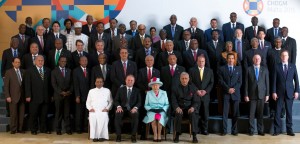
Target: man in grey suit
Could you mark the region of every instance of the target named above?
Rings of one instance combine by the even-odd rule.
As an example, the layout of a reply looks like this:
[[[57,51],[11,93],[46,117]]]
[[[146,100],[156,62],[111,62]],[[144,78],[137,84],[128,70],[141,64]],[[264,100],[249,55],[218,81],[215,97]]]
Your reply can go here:
[[[255,126],[254,125],[254,120],[256,112],[257,114],[257,125],[258,135],[264,136],[263,116],[264,104],[269,98],[269,78],[268,69],[265,67],[260,65],[261,61],[261,57],[258,53],[253,56],[253,66],[248,67],[246,72],[245,81],[245,96],[244,98],[246,102],[250,102],[250,107],[249,126],[249,135],[252,136],[254,135]]]

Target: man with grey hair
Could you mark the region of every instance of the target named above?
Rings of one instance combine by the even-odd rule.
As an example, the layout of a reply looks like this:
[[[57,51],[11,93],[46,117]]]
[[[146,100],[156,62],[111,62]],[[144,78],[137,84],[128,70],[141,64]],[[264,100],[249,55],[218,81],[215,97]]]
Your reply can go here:
[[[205,47],[204,33],[203,30],[197,27],[198,26],[198,22],[196,17],[192,17],[190,20],[189,25],[190,23],[190,28],[189,28],[185,30],[190,31],[191,35],[191,39],[196,39],[198,41],[200,49],[204,49]]]
[[[238,60],[241,61],[242,61],[246,53],[245,53],[249,48],[250,50],[249,45],[249,44],[247,40],[243,39],[243,31],[240,29],[236,29],[235,32],[235,39],[233,39],[233,50],[237,52],[238,56]]]
[[[127,34],[131,35],[133,37],[138,34],[137,27],[137,21],[133,20],[131,20],[129,24],[130,24],[130,30],[127,30],[126,33]]]
[[[33,43],[37,43],[38,45],[39,50],[39,54],[47,54],[45,53],[45,49],[46,37],[44,35],[45,28],[41,25],[40,25],[36,27],[36,36],[30,39],[30,46],[32,42]]]
[[[166,40],[165,47],[165,51],[160,53],[158,57],[157,66],[157,68],[161,69],[160,68],[169,64],[168,61],[168,55],[173,54],[175,54],[177,58],[177,63],[178,65],[182,65],[182,56],[180,52],[175,50],[174,49],[174,44],[172,40]]]
[[[134,36],[132,39],[132,40],[131,44],[132,42],[131,49],[135,51],[136,51],[141,48],[143,48],[143,44],[144,40],[146,37],[150,37],[149,35],[145,34],[146,30],[146,26],[144,24],[140,24],[139,26],[138,24],[138,32],[139,34]]]

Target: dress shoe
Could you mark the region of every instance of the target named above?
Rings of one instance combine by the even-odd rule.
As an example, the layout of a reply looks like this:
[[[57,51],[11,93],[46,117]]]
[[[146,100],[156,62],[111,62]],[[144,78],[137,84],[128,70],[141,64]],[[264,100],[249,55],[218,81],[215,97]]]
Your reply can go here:
[[[92,142],[98,142],[98,139],[96,138],[92,140],[94,141]]]
[[[249,132],[249,136],[253,136],[254,134],[254,132]]]
[[[193,143],[198,143],[198,140],[196,136],[193,136],[192,144]]]
[[[98,141],[100,142],[104,142],[106,140],[103,138],[99,138]]]
[[[36,131],[32,131],[31,134],[33,135],[37,135],[37,132]]]
[[[178,143],[179,141],[179,135],[176,134],[176,136],[174,140],[174,143]]]
[[[121,135],[117,135],[116,142],[121,142]]]
[[[161,139],[157,139],[156,143],[157,142],[161,142]]]
[[[202,131],[204,132],[202,132],[200,133],[204,135],[208,135],[210,134],[206,131]]]
[[[290,132],[288,133],[286,134],[290,136],[295,136],[295,134],[296,133]]]
[[[239,133],[235,132],[230,133],[235,136],[238,136],[238,134]]]
[[[278,133],[273,133],[272,136],[278,136],[280,134]]]
[[[157,139],[153,139],[153,142],[158,142]]]
[[[265,133],[263,132],[258,132],[258,135],[263,136],[265,136]]]
[[[18,131],[18,133],[20,133],[24,134],[26,132],[22,130]]]
[[[47,134],[51,134],[51,132],[49,131],[44,132]]]
[[[131,141],[132,143],[136,143],[137,142],[136,137],[137,136],[133,135],[131,137]]]
[[[141,135],[140,138],[140,140],[146,140],[146,139],[145,135]]]
[[[72,135],[72,132],[71,131],[67,131],[65,132],[69,135]]]
[[[10,134],[15,134],[17,132],[15,131],[11,131]]]
[[[220,136],[226,136],[228,134],[224,132],[220,134],[222,135]]]
[[[61,131],[57,131],[56,134],[58,135],[62,135]]]

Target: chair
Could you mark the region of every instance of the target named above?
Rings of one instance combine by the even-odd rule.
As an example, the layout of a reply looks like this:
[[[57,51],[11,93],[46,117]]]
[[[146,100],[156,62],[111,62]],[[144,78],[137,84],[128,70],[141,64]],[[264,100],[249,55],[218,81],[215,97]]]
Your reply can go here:
[[[148,138],[149,132],[151,125],[149,122],[147,125],[146,123],[146,135],[145,136],[147,140]],[[167,140],[166,133],[166,127],[162,127],[164,128],[161,130],[163,130],[163,134],[165,138],[165,140]],[[158,127],[158,123],[159,123],[156,119],[156,123]]]
[[[190,122],[189,119],[182,119],[181,124],[189,124],[189,131],[190,137],[191,139],[192,131],[192,127]],[[175,128],[176,124],[176,122],[174,119],[174,123],[173,134],[173,139],[175,139],[176,135],[176,126]]]

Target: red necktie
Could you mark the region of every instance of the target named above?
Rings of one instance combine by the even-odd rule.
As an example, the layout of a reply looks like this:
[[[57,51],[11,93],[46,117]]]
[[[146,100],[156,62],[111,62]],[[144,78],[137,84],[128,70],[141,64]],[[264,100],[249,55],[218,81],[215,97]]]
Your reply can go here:
[[[64,67],[63,69],[62,67],[61,72],[62,76],[65,77]]]
[[[165,45],[164,40],[160,41],[162,42],[162,48],[161,46],[163,52],[164,50],[165,52]]]
[[[147,75],[148,79],[148,82],[152,81],[151,80],[152,75],[151,74],[151,70],[152,69],[148,68],[148,77]]]
[[[174,66],[171,66],[171,75],[174,76]]]
[[[126,73],[127,67],[126,69],[126,64],[127,63],[123,62],[123,66],[124,74],[126,77]]]
[[[41,48],[44,49],[44,45],[43,38],[44,37],[40,36],[40,40]]]
[[[193,52],[194,57],[194,61],[198,60],[197,59],[197,54],[195,49]]]
[[[86,72],[86,68],[84,68],[83,74],[84,72],[84,77],[88,76],[87,75]]]

